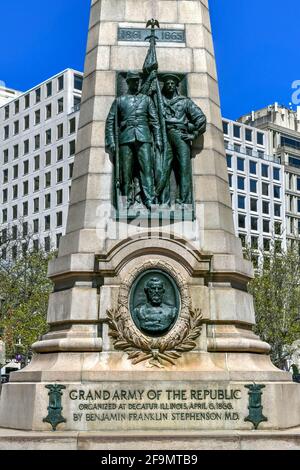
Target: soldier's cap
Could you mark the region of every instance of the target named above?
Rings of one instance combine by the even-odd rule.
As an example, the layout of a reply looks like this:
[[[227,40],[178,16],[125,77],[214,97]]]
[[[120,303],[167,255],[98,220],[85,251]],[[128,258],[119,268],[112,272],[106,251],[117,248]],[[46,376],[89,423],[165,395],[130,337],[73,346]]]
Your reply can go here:
[[[135,71],[128,71],[126,77],[126,81],[132,80],[136,80],[141,78],[140,73]]]
[[[182,80],[182,78],[175,74],[171,73],[168,73],[164,74],[160,77],[161,79],[164,83],[169,80],[174,80],[178,85]]]

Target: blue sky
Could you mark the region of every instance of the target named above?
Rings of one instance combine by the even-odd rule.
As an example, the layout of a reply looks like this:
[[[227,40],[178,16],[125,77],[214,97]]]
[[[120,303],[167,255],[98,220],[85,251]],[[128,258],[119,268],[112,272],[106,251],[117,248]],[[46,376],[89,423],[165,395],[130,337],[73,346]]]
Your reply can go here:
[[[292,90],[291,85],[294,80],[300,80],[299,54],[300,42],[300,29],[297,24],[299,13],[299,0],[221,0],[210,0],[210,4],[219,78],[222,110],[224,116],[234,119],[245,113],[276,101],[288,105],[291,100]],[[88,22],[90,0],[0,0],[1,13],[0,26],[0,80],[4,81],[8,87],[19,89],[24,91],[64,69],[70,67],[80,70],[83,68]]]

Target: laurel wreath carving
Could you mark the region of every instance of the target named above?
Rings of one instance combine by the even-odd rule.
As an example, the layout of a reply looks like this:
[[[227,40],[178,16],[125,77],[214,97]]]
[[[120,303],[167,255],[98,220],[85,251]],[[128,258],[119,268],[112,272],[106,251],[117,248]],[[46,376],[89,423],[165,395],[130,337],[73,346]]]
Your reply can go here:
[[[196,346],[195,340],[200,336],[202,327],[202,314],[200,309],[192,309],[187,285],[176,270],[172,266],[165,262],[151,260],[141,267],[135,269],[127,279],[120,287],[118,307],[107,311],[107,318],[110,329],[109,336],[113,338],[115,349],[126,352],[134,365],[147,361],[147,365],[150,367],[164,368],[167,364],[171,365],[175,365],[177,360],[181,357],[183,353],[193,350]],[[131,317],[128,306],[128,299],[132,281],[142,272],[152,268],[159,268],[165,270],[175,278],[181,294],[181,310],[179,318],[175,325],[167,335],[157,338],[148,337],[141,333],[134,324]]]

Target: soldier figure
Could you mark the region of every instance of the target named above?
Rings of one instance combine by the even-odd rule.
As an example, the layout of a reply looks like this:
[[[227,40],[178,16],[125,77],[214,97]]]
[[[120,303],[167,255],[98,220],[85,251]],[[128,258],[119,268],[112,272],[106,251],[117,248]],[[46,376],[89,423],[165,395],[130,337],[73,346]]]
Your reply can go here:
[[[162,179],[157,189],[157,193],[161,194],[169,183],[172,168],[174,168],[175,175],[178,187],[178,193],[176,203],[181,204],[192,204],[193,200],[192,189],[191,145],[194,139],[205,132],[206,128],[206,118],[201,109],[189,98],[179,95],[178,90],[178,86],[180,82],[180,78],[174,74],[165,74],[162,78],[164,85],[162,92],[164,106],[166,127],[168,139],[168,146]],[[162,202],[170,202],[165,200]]]
[[[145,285],[144,289],[147,299],[147,303],[135,308],[133,313],[141,329],[147,333],[154,334],[162,333],[168,330],[175,320],[177,313],[177,308],[163,303],[163,299],[165,292],[164,284],[158,277],[152,277]]]
[[[149,210],[155,201],[154,175],[153,170],[152,147],[153,140],[158,150],[161,151],[162,143],[159,121],[156,109],[151,98],[143,94],[139,93],[140,77],[139,73],[135,72],[128,72],[126,79],[128,86],[128,93],[116,99],[112,106],[106,122],[106,146],[107,152],[115,156],[117,153],[120,160],[120,170],[116,177],[120,182],[121,195],[125,197],[127,201],[127,208],[134,204],[134,177],[138,177],[140,186],[142,201]]]

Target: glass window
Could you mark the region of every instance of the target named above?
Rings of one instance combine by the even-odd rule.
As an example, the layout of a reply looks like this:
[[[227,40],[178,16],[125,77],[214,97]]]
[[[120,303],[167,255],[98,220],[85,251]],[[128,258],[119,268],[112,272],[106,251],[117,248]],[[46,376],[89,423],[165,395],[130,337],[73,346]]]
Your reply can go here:
[[[281,217],[281,205],[279,204],[274,204],[274,216],[277,217]]]
[[[270,232],[270,221],[265,219],[263,219],[263,232],[268,233]]]
[[[28,115],[24,117],[24,130],[25,130],[29,129],[30,125],[30,119],[29,115]]]
[[[238,153],[241,153],[241,145],[234,143],[234,151]]]
[[[58,212],[56,215],[56,226],[58,227],[62,226],[63,218],[63,214],[62,212]]]
[[[36,110],[35,113],[35,125],[38,125],[40,123],[41,119],[41,115],[40,110]]]
[[[245,178],[243,177],[238,176],[237,178],[238,188],[240,190],[244,190],[245,188]]]
[[[29,186],[28,181],[24,181],[26,182],[23,182],[23,196],[29,195],[28,194],[29,190]]]
[[[254,198],[250,198],[250,210],[254,212],[257,212],[258,202],[258,200]]]
[[[269,184],[263,182],[262,185],[262,195],[267,196],[269,195]]]
[[[274,186],[273,190],[274,192],[274,198],[280,199],[281,195],[281,190],[280,186]]]
[[[50,230],[50,214],[44,217],[44,224],[45,230]]]
[[[19,133],[19,121],[15,121],[14,124],[14,135],[20,134]]]
[[[243,234],[239,234],[239,237],[241,241],[243,247],[247,246],[246,245],[246,236]]]
[[[2,193],[2,202],[5,203],[7,202],[8,198],[8,190],[6,189],[4,189]]]
[[[28,201],[24,201],[26,202],[23,202],[23,214],[24,218],[26,216],[28,216]]]
[[[14,185],[13,188],[13,199],[17,199],[18,197],[18,185]]]
[[[64,100],[65,99],[61,98],[57,101],[57,113],[59,114],[63,112],[64,110]]]
[[[52,95],[52,82],[50,82],[46,84],[46,96],[49,97]]]
[[[260,145],[264,145],[264,134],[259,132],[257,132],[257,144]]]
[[[34,178],[34,191],[38,191],[39,189],[39,178],[38,176]]]
[[[17,210],[18,208],[16,204],[12,209],[13,209],[13,218],[15,221],[18,217],[18,210]]]
[[[297,202],[297,212],[300,213],[300,200],[298,197]]]
[[[38,233],[39,231],[39,219],[35,219],[34,221],[33,219],[33,229],[34,233]]]
[[[238,214],[238,227],[241,228],[245,228],[246,226],[246,216],[242,214]]]
[[[70,164],[69,165],[69,178],[71,179],[73,176],[73,170],[74,164],[72,163]]]
[[[228,135],[228,131],[229,125],[228,127],[228,122],[223,121],[223,133],[227,135]]]
[[[80,108],[81,101],[81,97],[79,96],[75,96],[74,94],[73,100],[74,106],[74,110],[79,110]]]
[[[40,156],[38,155],[34,157],[34,169],[35,171],[39,170],[40,166]]]
[[[244,171],[245,161],[243,158],[238,157],[237,160],[237,167],[238,171]]]
[[[63,168],[61,167],[62,168],[58,168],[57,171],[57,183],[59,183],[63,181]]]
[[[63,190],[61,189],[57,191],[56,194],[56,204],[59,205],[63,203]]]
[[[300,191],[300,179],[298,176],[297,179],[297,191]]]
[[[14,179],[18,178],[18,165],[15,165],[13,168],[13,177]]]
[[[51,195],[52,194],[48,193],[46,194],[45,195],[45,209],[50,209],[51,207]]]
[[[228,178],[229,186],[232,187],[232,175],[230,174],[228,174]]]
[[[47,129],[49,130],[46,130],[45,135],[45,141],[46,145],[47,145],[51,144],[52,136],[52,134],[51,129]]]
[[[258,229],[258,218],[254,217],[251,217],[251,230],[253,230],[257,231]]]
[[[238,208],[241,209],[245,209],[245,198],[246,200],[245,196],[238,195]]]
[[[74,75],[74,89],[78,90],[82,90],[83,77],[79,75]]]
[[[18,100],[16,101],[15,102],[15,114],[18,114],[19,113],[20,105],[19,100]]]
[[[76,132],[76,118],[71,118],[73,119],[69,120],[69,133],[72,134]]]
[[[63,125],[62,123],[58,125],[57,128],[57,140],[61,139],[62,137],[63,139]]]
[[[7,222],[7,209],[3,209],[2,212],[2,221],[3,223]]]
[[[250,147],[246,147],[246,153],[248,156],[252,156],[253,154],[253,149]]]
[[[26,175],[29,173],[29,161],[27,160],[23,162],[23,174]]]
[[[6,170],[3,170],[3,184],[7,183],[8,181],[8,169],[4,169]]]
[[[35,146],[35,150],[38,150],[40,147],[40,136],[39,134],[35,136],[34,139]]]
[[[249,162],[249,169],[250,173],[256,175],[257,173],[257,163],[251,160]]]
[[[69,154],[70,156],[75,155],[76,149],[75,140],[73,140],[69,142]]]
[[[29,108],[30,104],[30,94],[26,94],[28,95],[25,95],[24,99],[25,103],[25,109]]]
[[[245,129],[245,140],[251,142],[252,142],[252,135],[253,131],[249,129]]]
[[[274,180],[278,180],[279,182],[280,178],[280,169],[275,167],[273,169],[273,178]]]
[[[263,159],[264,157],[264,152],[259,150],[257,151],[258,157],[258,158]]]
[[[29,140],[25,140],[24,143],[24,155],[29,153]]]
[[[269,206],[270,206],[269,202],[265,201],[262,201],[262,212],[265,214],[269,214],[270,211]]]
[[[5,114],[4,118],[5,120],[9,118],[9,116],[10,112],[9,114],[10,109],[8,104],[6,107],[5,105]]]
[[[40,250],[39,249],[39,239],[34,239],[33,242],[33,249],[36,251]]]
[[[8,125],[4,127],[4,140],[7,140],[9,137],[9,127]]]
[[[275,235],[281,235],[282,229],[282,225],[281,223],[276,221],[274,224],[274,227]]]
[[[17,143],[15,146],[14,144],[13,151],[14,159],[18,158],[19,156],[19,146]]]
[[[47,166],[51,165],[51,151],[47,151],[45,154],[45,166]]]
[[[56,247],[58,250],[59,246],[60,240],[62,236],[62,235],[63,234],[59,233],[57,234],[56,235]]]
[[[226,154],[227,166],[228,168],[232,168],[232,155],[228,154]]]
[[[44,237],[44,248],[46,252],[50,252],[50,237],[48,236],[46,237]]]
[[[8,149],[4,149],[6,150],[3,150],[3,162],[5,165],[8,161],[9,156],[9,152]]]
[[[51,186],[51,172],[49,172],[45,174],[45,186],[46,188],[50,186]]]
[[[264,177],[268,178],[269,176],[269,166],[264,164],[262,164],[261,169],[262,173],[262,177]]]
[[[233,134],[235,138],[240,138],[241,133],[240,130],[241,132],[241,127],[237,125],[234,125],[233,128]]]
[[[57,82],[58,80],[58,91],[60,91],[64,89],[64,77],[62,74],[59,78],[58,76]]]
[[[258,237],[255,237],[251,236],[251,247],[254,249],[258,249]]]
[[[57,161],[61,161],[63,158],[63,145],[59,146],[57,148]]]
[[[39,88],[35,90],[35,103],[39,103],[41,100],[41,89]]]
[[[46,120],[51,118],[52,114],[52,105],[50,104],[49,103],[46,107],[46,117],[45,115]]]
[[[257,193],[257,181],[252,179],[250,179],[250,192],[255,193]]]
[[[39,198],[35,198],[33,201],[33,207],[34,213],[38,212],[39,210]]]
[[[264,237],[263,242],[264,251],[269,251],[270,249],[270,239],[265,239]]]

